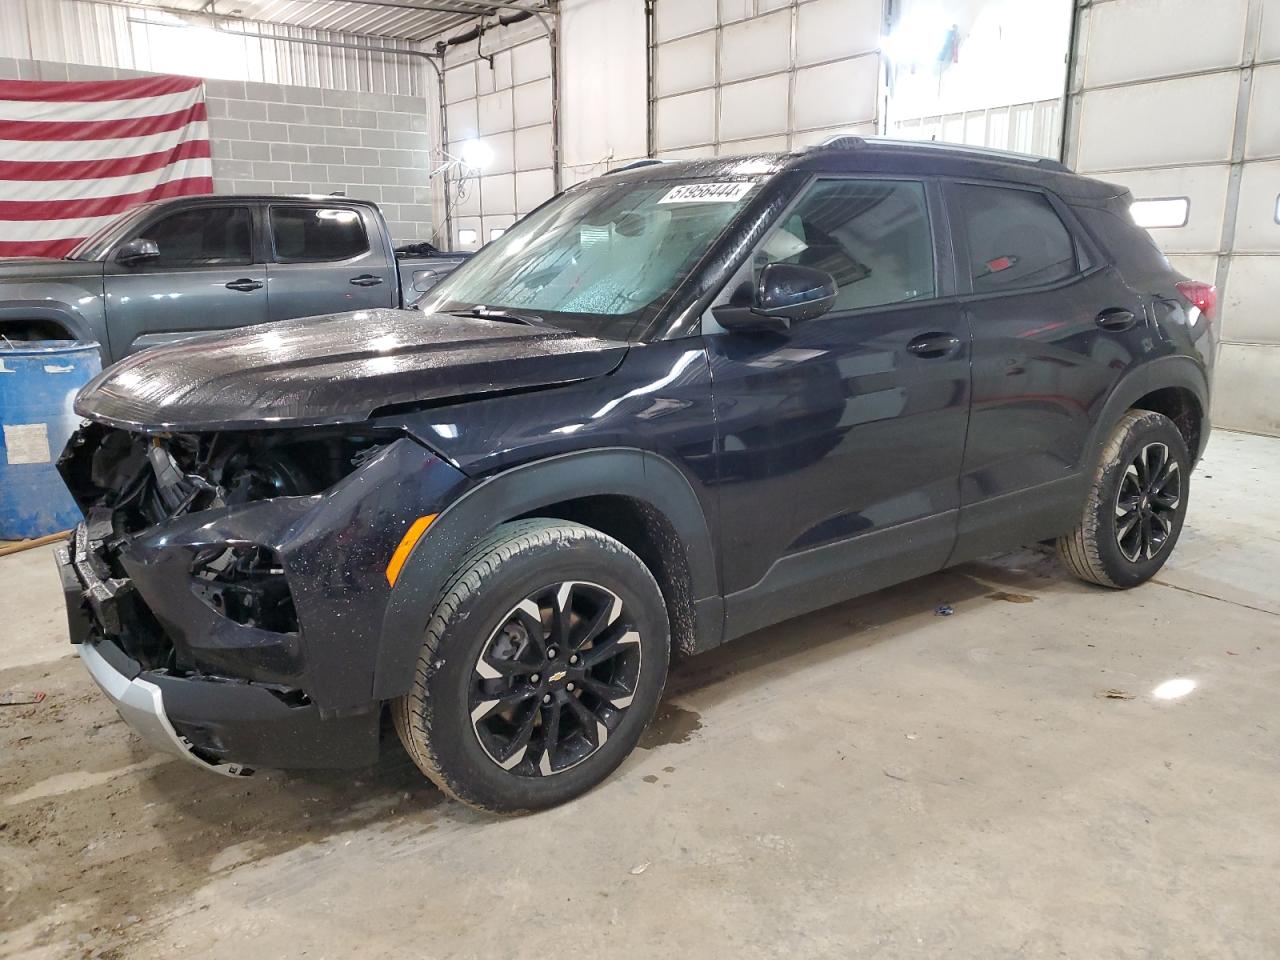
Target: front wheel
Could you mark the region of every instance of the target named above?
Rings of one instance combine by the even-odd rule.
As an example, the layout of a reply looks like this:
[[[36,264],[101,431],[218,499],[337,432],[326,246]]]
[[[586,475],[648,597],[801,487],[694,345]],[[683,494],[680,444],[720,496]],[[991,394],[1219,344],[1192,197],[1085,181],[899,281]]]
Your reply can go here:
[[[411,691],[393,704],[393,719],[402,742],[420,769],[447,793],[477,808],[506,813],[545,808],[579,796],[608,776],[633,749],[654,712],[665,682],[670,645],[666,608],[656,581],[642,562],[621,543],[594,529],[556,520],[530,520],[505,525],[473,553],[447,587],[429,623]]]
[[[1067,567],[1083,580],[1115,588],[1129,588],[1147,581],[1165,564],[1178,538],[1187,510],[1191,461],[1183,437],[1171,420],[1159,413],[1137,409],[1128,411],[1111,432],[1086,498],[1080,523],[1070,535],[1058,539],[1059,553]]]

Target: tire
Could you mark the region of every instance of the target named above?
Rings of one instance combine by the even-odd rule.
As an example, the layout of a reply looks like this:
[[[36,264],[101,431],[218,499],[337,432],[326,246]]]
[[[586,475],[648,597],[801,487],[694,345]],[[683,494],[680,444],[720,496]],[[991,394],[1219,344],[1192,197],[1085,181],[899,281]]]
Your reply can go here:
[[[551,807],[581,795],[605,779],[634,748],[657,707],[665,683],[670,649],[670,632],[663,595],[648,568],[626,546],[592,528],[559,520],[537,519],[504,524],[474,550],[448,584],[428,624],[410,692],[392,703],[392,716],[401,741],[418,767],[446,793],[473,807],[495,813],[517,813]]]
[[[1144,583],[1158,572],[1174,550],[1187,510],[1191,464],[1184,438],[1172,422],[1160,413],[1136,409],[1128,411],[1113,429],[1103,449],[1076,530],[1057,540],[1059,553],[1067,568],[1082,580],[1123,590]]]

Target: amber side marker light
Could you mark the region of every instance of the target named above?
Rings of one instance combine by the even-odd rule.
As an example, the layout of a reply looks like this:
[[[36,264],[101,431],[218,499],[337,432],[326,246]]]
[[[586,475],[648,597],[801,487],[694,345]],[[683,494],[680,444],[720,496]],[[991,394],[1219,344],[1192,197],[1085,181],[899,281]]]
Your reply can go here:
[[[414,547],[438,516],[436,513],[417,518],[409,528],[393,553],[386,569],[386,577],[390,586],[394,587],[404,565]]]

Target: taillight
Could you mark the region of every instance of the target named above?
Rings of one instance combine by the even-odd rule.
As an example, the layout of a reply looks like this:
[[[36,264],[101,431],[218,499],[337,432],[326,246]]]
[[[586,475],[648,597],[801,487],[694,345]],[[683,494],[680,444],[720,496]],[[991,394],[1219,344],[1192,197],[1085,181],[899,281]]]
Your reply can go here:
[[[1217,300],[1217,288],[1212,284],[1196,281],[1184,281],[1176,283],[1177,290],[1209,320],[1215,319]]]

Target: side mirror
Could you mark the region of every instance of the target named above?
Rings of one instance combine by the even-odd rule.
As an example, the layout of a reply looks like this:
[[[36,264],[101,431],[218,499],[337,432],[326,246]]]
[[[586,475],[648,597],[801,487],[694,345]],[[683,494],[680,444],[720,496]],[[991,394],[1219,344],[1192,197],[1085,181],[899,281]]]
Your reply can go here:
[[[158,259],[161,254],[158,245],[155,241],[143,238],[137,238],[122,245],[116,255],[116,260],[127,266],[134,266],[147,261]]]
[[[824,270],[788,263],[770,263],[763,268],[757,288],[753,291],[750,306],[727,304],[713,308],[714,317],[726,330],[787,332],[793,323],[814,319],[829,311],[837,297],[837,286],[833,277]]]

